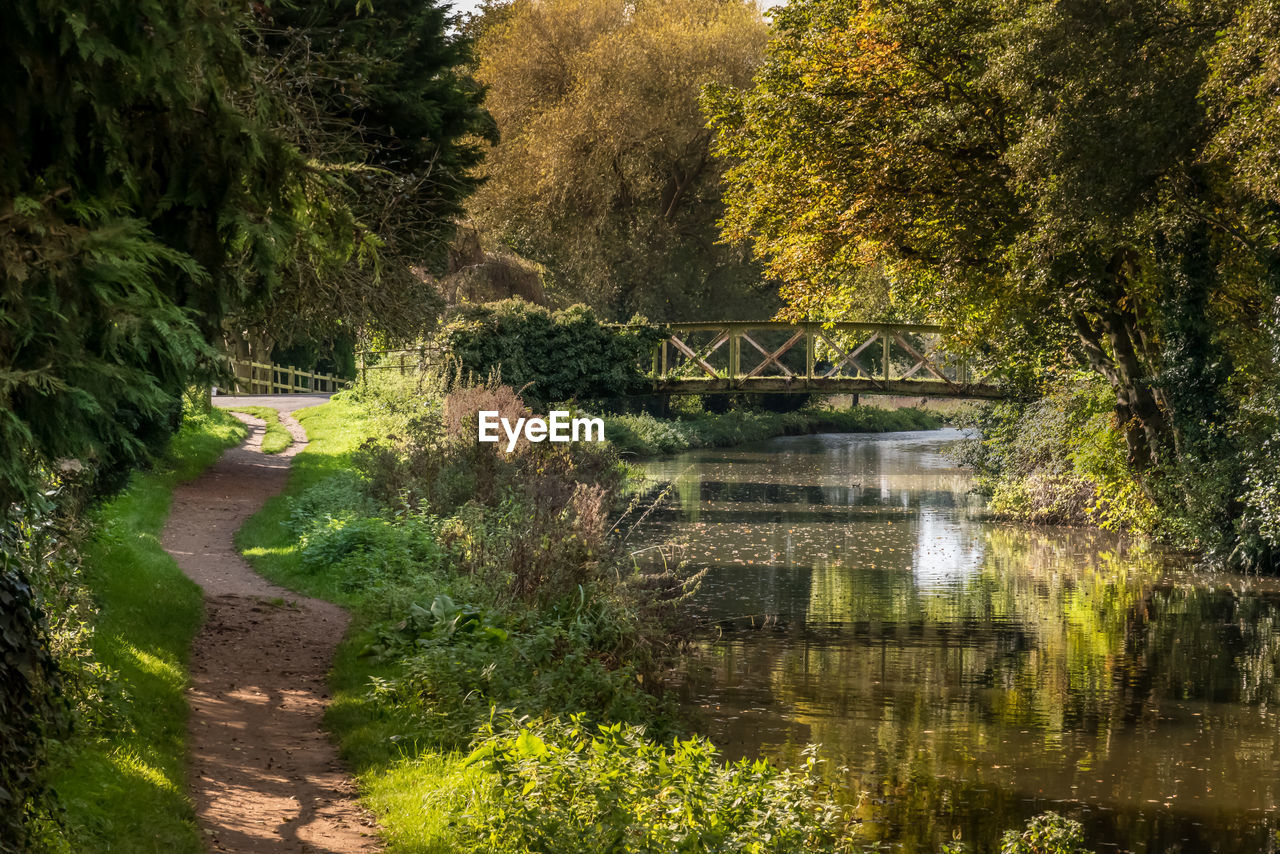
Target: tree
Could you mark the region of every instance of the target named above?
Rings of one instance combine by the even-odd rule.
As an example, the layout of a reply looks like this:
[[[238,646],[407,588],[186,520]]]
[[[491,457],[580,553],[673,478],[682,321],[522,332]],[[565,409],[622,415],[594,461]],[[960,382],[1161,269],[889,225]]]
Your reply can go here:
[[[226,312],[268,291],[313,213],[305,208],[304,161],[240,107],[253,99],[252,66],[242,47],[239,14],[224,4],[121,1],[54,3],[31,1],[6,4],[0,14],[0,79],[7,93],[0,111],[0,507],[33,501],[65,457],[86,461],[106,481],[115,482],[177,425],[182,387],[192,377],[215,366],[209,342],[218,339]]]
[[[746,85],[755,69],[768,34],[756,7],[742,0],[516,0],[511,6],[491,8],[475,26],[479,32],[477,77],[489,88],[487,103],[502,137],[490,157],[486,183],[472,203],[472,215],[490,237],[547,266],[552,297],[563,303],[584,300],[606,316],[621,320],[638,311],[660,319],[703,317],[708,312],[741,317],[772,311],[772,298],[756,267],[742,250],[717,244],[715,223],[721,214],[718,166],[709,154],[710,135],[697,103],[703,85]]]
[[[1193,423],[1226,421],[1220,394],[1233,357],[1259,349],[1259,325],[1234,329],[1230,319],[1265,306],[1275,218],[1256,203],[1244,209],[1231,201],[1254,192],[1223,167],[1213,143],[1233,109],[1211,113],[1204,104],[1220,31],[1245,24],[1230,4],[1177,4],[1151,0],[993,3],[986,0],[801,0],[776,11],[777,38],[752,89],[716,92],[708,100],[718,154],[729,158],[726,235],[750,240],[800,310],[840,292],[851,275],[873,260],[887,271],[892,298],[1018,359],[1081,360],[1112,384],[1132,463],[1142,471],[1173,458]],[[1254,153],[1254,164],[1267,148],[1260,140],[1241,146]]]
[[[307,235],[323,227],[305,199],[318,186],[300,157],[243,108],[254,101],[253,68],[241,44],[241,13],[231,4],[173,0],[15,0],[0,7],[0,214],[0,625],[6,638],[0,653],[0,778],[0,851],[27,850],[25,820],[40,789],[44,739],[55,729],[58,681],[33,581],[45,570],[49,493],[71,483],[95,494],[115,487],[178,426],[183,388],[194,377],[214,373],[222,320],[229,310],[266,292]]]
[[[369,5],[361,0],[318,1],[281,6],[264,15],[254,29],[263,85],[271,97],[271,121],[277,134],[294,144],[315,168],[333,177],[326,203],[341,206],[353,214],[352,229],[325,236],[330,244],[347,247],[338,266],[302,256],[270,298],[242,320],[252,328],[269,331],[283,344],[305,343],[367,331],[389,339],[413,339],[435,324],[443,304],[430,275],[442,267],[464,199],[475,189],[486,142],[497,141],[492,121],[482,107],[482,88],[461,70],[469,59],[470,41],[452,31],[446,5],[428,0],[388,0]]]

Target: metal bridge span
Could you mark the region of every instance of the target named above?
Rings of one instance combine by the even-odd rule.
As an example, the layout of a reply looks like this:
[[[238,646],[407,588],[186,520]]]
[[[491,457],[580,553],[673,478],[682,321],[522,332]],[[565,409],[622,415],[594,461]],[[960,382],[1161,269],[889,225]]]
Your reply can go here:
[[[654,392],[666,394],[700,394],[712,392],[866,394],[982,399],[1000,399],[1005,393],[989,376],[975,375],[966,360],[947,353],[943,327],[933,325],[847,322],[835,323],[729,322],[721,323],[676,323],[663,325],[665,337],[654,349],[651,376]]]

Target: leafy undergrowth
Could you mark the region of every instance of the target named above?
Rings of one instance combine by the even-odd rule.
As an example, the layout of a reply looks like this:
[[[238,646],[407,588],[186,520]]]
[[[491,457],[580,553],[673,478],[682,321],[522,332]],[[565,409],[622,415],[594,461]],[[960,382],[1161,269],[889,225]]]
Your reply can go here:
[[[40,850],[62,852],[199,852],[204,850],[185,791],[186,664],[190,645],[204,615],[200,589],[189,581],[161,546],[158,536],[168,515],[173,487],[202,473],[225,449],[241,440],[245,428],[227,413],[190,414],[171,444],[166,463],[153,472],[135,474],[129,489],[93,512],[88,524],[94,533],[83,548],[81,580],[96,612],[86,615],[93,631],[82,660],[74,663],[81,686],[79,715],[74,735],[59,751],[51,779],[62,812],[40,832]]]
[[[240,412],[265,421],[266,429],[262,444],[262,452],[268,454],[278,454],[289,448],[292,443],[292,438],[287,429],[280,421],[278,411],[272,407],[264,406],[236,406],[232,411]]]
[[[822,433],[875,433],[935,429],[943,425],[944,419],[936,413],[916,408],[885,409],[869,406],[861,406],[850,409],[807,408],[787,413],[742,411],[732,411],[721,414],[700,413],[674,419],[664,419],[645,414],[606,416],[606,438],[623,453],[644,456],[676,453],[696,448],[733,446],[780,436]]]
[[[681,737],[670,702],[643,689],[674,655],[675,616],[688,579],[671,576],[641,578],[629,569],[607,522],[623,478],[613,450],[599,446],[524,445],[509,456],[475,441],[474,411],[486,407],[512,414],[523,404],[507,387],[481,387],[430,394],[361,392],[297,414],[311,441],[296,459],[289,487],[242,530],[237,542],[258,570],[277,582],[351,607],[354,625],[335,662],[329,724],[358,777],[365,803],[379,816],[392,852],[594,851],[613,838],[613,850],[801,852],[844,848],[842,816],[822,799],[813,769],[784,772],[764,764],[725,765],[705,739]]]
[[[1092,375],[1080,374],[1063,381],[1036,401],[1008,401],[978,410],[972,419],[977,434],[961,442],[956,452],[957,461],[976,470],[978,489],[989,496],[987,507],[992,516],[1037,524],[1097,526],[1109,530],[1145,534],[1157,533],[1161,521],[1158,509],[1127,462],[1124,437],[1114,416],[1115,396],[1106,382]],[[1201,479],[1208,480],[1212,472],[1205,470]],[[1188,493],[1183,500],[1190,501],[1197,497]]]

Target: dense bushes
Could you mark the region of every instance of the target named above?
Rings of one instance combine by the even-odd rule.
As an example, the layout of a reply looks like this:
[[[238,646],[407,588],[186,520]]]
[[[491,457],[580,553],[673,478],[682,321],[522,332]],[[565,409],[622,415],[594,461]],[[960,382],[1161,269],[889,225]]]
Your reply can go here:
[[[1179,421],[1177,448],[1166,448],[1159,465],[1138,471],[1128,461],[1123,429],[1115,413],[1115,394],[1102,379],[1077,372],[1059,378],[1042,397],[1031,401],[1011,401],[987,407],[969,422],[981,435],[961,443],[958,460],[977,469],[979,489],[990,496],[988,507],[997,514],[1035,523],[1085,525],[1148,535],[1175,547],[1199,554],[1207,563],[1239,569],[1275,569],[1280,541],[1280,492],[1275,487],[1280,445],[1276,403],[1280,395],[1264,385],[1222,424],[1206,419],[1190,426]]]
[[[980,490],[990,495],[988,506],[993,513],[1036,523],[1100,526],[1112,530],[1151,532],[1156,524],[1156,508],[1127,465],[1123,435],[1114,419],[1114,394],[1101,379],[1081,373],[1034,402],[1011,401],[989,407],[973,420],[981,435],[962,442],[958,455],[960,461],[977,469]]]
[[[464,308],[443,330],[443,341],[450,354],[459,360],[463,369],[482,379],[496,371],[531,404],[538,406],[565,400],[592,400],[622,396],[645,388],[645,372],[654,345],[662,338],[658,330],[641,327],[606,327],[584,305],[553,312],[516,298],[496,303]]]

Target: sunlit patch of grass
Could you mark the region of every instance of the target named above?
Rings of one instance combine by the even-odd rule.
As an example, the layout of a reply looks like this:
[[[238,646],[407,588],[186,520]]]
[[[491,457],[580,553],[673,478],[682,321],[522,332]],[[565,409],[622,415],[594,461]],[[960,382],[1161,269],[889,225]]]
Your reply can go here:
[[[278,410],[267,406],[237,406],[232,411],[243,413],[265,421],[266,430],[262,443],[262,452],[266,454],[278,454],[289,448],[292,443],[292,438],[286,427],[279,420]]]
[[[379,427],[361,407],[337,397],[326,404],[297,411],[294,415],[308,433],[308,444],[305,451],[294,458],[287,487],[282,494],[269,500],[261,511],[249,520],[236,535],[237,546],[253,566],[270,580],[306,594],[345,604],[353,603],[353,594],[339,590],[332,575],[307,573],[301,569],[297,537],[283,525],[289,518],[292,499],[317,483],[337,473],[349,470],[350,454],[368,439],[378,434]]]
[[[388,833],[388,841],[393,851],[408,854],[447,854],[455,849],[455,839],[451,821],[464,810],[476,787],[483,784],[486,776],[474,765],[466,766],[464,754],[423,753],[415,757],[403,757],[389,764],[377,766],[360,776],[365,803],[381,820]]]
[[[114,674],[108,689],[117,709],[102,728],[81,726],[60,754],[51,782],[63,808],[61,830],[51,830],[43,841],[50,851],[196,854],[204,849],[185,790],[186,759],[186,665],[190,646],[203,618],[203,595],[162,549],[158,538],[169,511],[172,489],[177,483],[195,477],[244,436],[244,427],[225,411],[190,416],[170,447],[167,463],[156,471],[136,474],[128,490],[93,512],[91,526],[97,533],[84,547],[84,580],[99,608],[92,647],[96,659]]]

